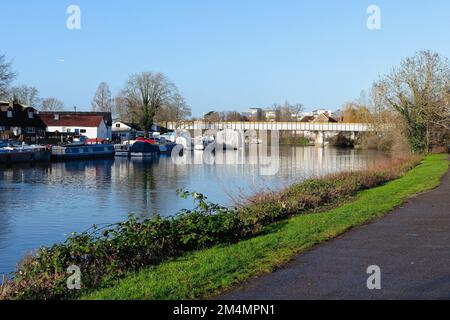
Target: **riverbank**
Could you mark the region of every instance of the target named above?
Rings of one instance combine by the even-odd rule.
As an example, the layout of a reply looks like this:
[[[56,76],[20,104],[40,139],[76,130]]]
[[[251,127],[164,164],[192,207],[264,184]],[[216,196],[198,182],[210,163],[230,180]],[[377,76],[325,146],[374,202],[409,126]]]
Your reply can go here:
[[[354,200],[337,208],[317,214],[300,215],[271,225],[265,230],[264,235],[230,245],[224,245],[188,254],[181,258],[175,259],[130,275],[112,287],[100,290],[95,293],[84,296],[84,299],[194,299],[214,295],[254,276],[270,272],[286,263],[294,256],[309,249],[315,245],[333,238],[353,227],[368,222],[381,216],[403,203],[407,198],[438,186],[439,180],[448,169],[447,155],[433,155],[426,157],[422,163],[401,177],[382,186],[360,192]]]
[[[337,174],[296,184],[277,193],[257,195],[239,208],[225,208],[208,202],[202,194],[181,192],[181,196],[192,196],[198,203],[196,210],[183,212],[175,218],[167,219],[160,218],[140,221],[132,217],[127,221],[114,226],[96,227],[89,232],[72,236],[64,243],[41,249],[36,256],[26,258],[13,281],[3,287],[3,298],[36,299],[74,298],[80,294],[101,287],[111,287],[98,293],[102,298],[105,291],[116,297],[160,299],[193,298],[225,288],[252,275],[271,268],[273,260],[282,263],[284,255],[325,240],[334,235],[336,225],[327,223],[323,229],[314,219],[328,221],[330,213],[312,214],[349,201],[360,191],[378,186],[401,176],[417,164],[417,158],[394,161],[364,171]],[[70,265],[78,265],[81,270],[84,291],[69,291],[66,286],[66,268]],[[296,215],[301,216],[302,226],[293,226],[297,234],[287,235],[282,231],[296,220],[286,219]],[[346,228],[360,222],[354,217],[338,217],[339,226]],[[438,168],[442,161],[433,156],[427,158],[424,163],[412,171],[422,167],[429,168],[429,163]],[[133,278],[148,274],[152,280],[134,282]],[[130,276],[131,270],[143,270],[139,273]],[[120,289],[124,284],[135,288]],[[275,237],[275,243],[270,244],[270,237]],[[432,177],[436,172],[425,170]],[[196,251],[210,247],[214,249]],[[300,239],[306,243],[296,243]]]
[[[442,178],[439,186],[431,191],[422,193],[409,199],[387,215],[371,223],[357,227],[334,239],[323,244],[316,246],[307,252],[298,255],[290,262],[274,272],[249,280],[219,297],[225,300],[313,300],[317,299],[336,300],[370,300],[374,299],[393,300],[448,300],[450,296],[450,282],[443,280],[448,277],[448,261],[450,261],[450,244],[448,240],[450,232],[450,171]],[[369,276],[366,272],[368,266],[380,266],[381,276],[381,290],[367,290],[367,280]]]

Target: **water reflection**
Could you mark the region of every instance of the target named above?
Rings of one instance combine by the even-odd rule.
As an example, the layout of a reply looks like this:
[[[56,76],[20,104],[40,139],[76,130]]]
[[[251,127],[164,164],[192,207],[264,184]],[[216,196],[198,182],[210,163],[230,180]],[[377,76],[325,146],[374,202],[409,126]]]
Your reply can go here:
[[[30,250],[64,240],[65,235],[73,231],[82,231],[87,229],[93,224],[117,222],[125,219],[130,212],[146,217],[158,214],[164,216],[171,215],[183,208],[192,207],[192,201],[178,198],[175,191],[180,188],[204,193],[213,201],[226,205],[233,205],[232,198],[238,198],[265,189],[276,189],[309,177],[345,170],[362,168],[383,156],[375,152],[307,147],[280,147],[279,170],[275,176],[260,176],[261,159],[257,156],[250,157],[248,150],[232,152],[222,157],[216,153],[210,161],[211,165],[205,164],[203,152],[182,155],[181,164],[174,163],[171,158],[162,158],[151,160],[133,160],[121,159],[111,160],[77,161],[34,166],[24,165],[0,169],[0,272],[11,272],[17,260]]]

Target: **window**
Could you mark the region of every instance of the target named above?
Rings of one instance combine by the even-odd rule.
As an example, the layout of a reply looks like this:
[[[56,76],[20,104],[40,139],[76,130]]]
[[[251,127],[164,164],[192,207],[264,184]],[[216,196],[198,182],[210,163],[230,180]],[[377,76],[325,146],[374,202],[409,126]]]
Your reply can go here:
[[[86,129],[82,129],[81,128],[80,133],[86,133]]]
[[[27,133],[30,134],[35,134],[35,132],[36,132],[34,127],[27,127],[26,130]]]
[[[34,115],[34,112],[32,111],[28,111],[28,117],[31,119],[33,119]]]
[[[11,127],[10,130],[13,134],[17,136],[21,134],[22,134],[22,128],[20,127]]]
[[[117,123],[116,126],[116,128],[120,128],[121,127],[120,123]]]
[[[12,110],[8,110],[7,112],[7,116],[8,118],[12,118],[13,117],[13,113]]]
[[[6,131],[6,127],[0,126],[0,132],[2,132]]]
[[[61,120],[60,119],[59,114],[55,114],[54,116],[54,120],[57,121]]]
[[[66,130],[67,133],[71,133],[71,129],[69,128],[67,129]]]

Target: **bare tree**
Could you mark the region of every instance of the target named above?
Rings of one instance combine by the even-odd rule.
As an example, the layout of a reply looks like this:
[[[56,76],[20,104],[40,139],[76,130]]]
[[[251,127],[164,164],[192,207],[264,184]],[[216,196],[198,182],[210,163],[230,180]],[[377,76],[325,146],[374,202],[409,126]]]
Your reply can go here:
[[[6,55],[0,55],[0,98],[7,96],[9,84],[11,83],[11,81],[16,77],[15,73],[11,71],[11,62],[7,62],[5,56]]]
[[[123,91],[121,91],[114,99],[113,111],[113,115],[115,119],[127,122],[133,123],[138,121],[134,118],[133,112],[132,114],[131,110],[132,106],[128,104],[128,102]]]
[[[63,102],[55,98],[50,97],[52,98],[47,98],[42,100],[41,107],[40,109],[43,111],[63,111],[65,107]]]
[[[388,108],[399,114],[403,120],[405,125],[405,133],[412,150],[416,152],[428,151],[432,147],[435,142],[431,140],[436,131],[442,130],[442,125],[448,121],[448,115],[442,109],[442,105],[446,95],[450,87],[450,67],[447,59],[442,58],[439,54],[428,51],[421,51],[416,56],[403,60],[399,68],[393,70],[391,74],[387,75],[378,82],[374,84],[373,92],[374,96],[374,101],[379,104],[378,109]]]
[[[154,122],[154,118],[159,108],[166,105],[171,105],[174,101],[174,97],[178,92],[176,86],[168,80],[166,76],[160,73],[145,72],[138,74],[132,75],[127,82],[125,87],[122,91],[119,99],[123,104],[127,110],[127,113],[131,113],[131,118],[136,119],[144,130],[146,136],[148,136],[148,132]]]
[[[230,111],[225,113],[225,121],[235,122],[238,121],[242,121],[242,116],[239,112],[235,111]]]
[[[107,83],[105,82],[101,82],[98,87],[91,104],[92,105],[92,109],[93,111],[104,112],[112,112],[112,109],[113,101],[111,97],[111,92]]]
[[[225,120],[225,116],[223,112],[211,111],[204,115],[204,121],[211,122],[218,122],[223,121]]]
[[[41,104],[42,100],[39,96],[39,90],[33,86],[21,85],[12,88],[9,92],[9,98],[17,102],[33,108],[39,109]]]
[[[184,120],[191,115],[191,110],[184,99],[182,95],[178,93],[175,93],[171,104],[161,106],[157,111],[155,117],[156,121],[161,122],[170,121],[174,121],[178,122]]]
[[[299,121],[300,119],[300,113],[304,110],[304,106],[301,104],[296,104],[292,105],[287,101],[282,105],[277,103],[272,106],[271,108],[274,112],[275,110],[276,117],[276,121],[286,121],[284,122],[293,121]]]

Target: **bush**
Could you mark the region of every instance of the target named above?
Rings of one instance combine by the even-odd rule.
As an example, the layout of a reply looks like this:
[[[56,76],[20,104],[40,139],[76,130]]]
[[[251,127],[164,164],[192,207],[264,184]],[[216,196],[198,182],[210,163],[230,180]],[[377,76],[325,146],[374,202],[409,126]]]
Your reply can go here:
[[[209,202],[204,195],[180,190],[178,194],[184,198],[193,197],[195,205],[194,210],[182,210],[176,217],[140,220],[133,216],[120,224],[97,226],[81,234],[74,233],[63,243],[40,249],[36,255],[25,257],[12,279],[5,282],[0,288],[0,299],[60,299],[75,298],[84,292],[110,285],[128,273],[151,265],[155,265],[166,259],[179,256],[187,252],[210,247],[215,245],[231,243],[260,234],[265,226],[293,215],[306,213],[327,205],[337,203],[361,190],[374,187],[396,178],[418,163],[418,158],[390,161],[361,172],[341,173],[318,179],[311,179],[299,184],[295,184],[280,192],[257,194],[245,203],[235,208],[228,208]],[[78,266],[82,272],[83,291],[72,291],[66,288],[67,268],[73,265]]]

